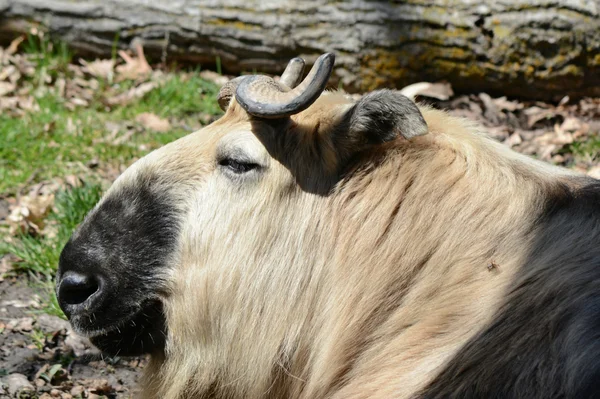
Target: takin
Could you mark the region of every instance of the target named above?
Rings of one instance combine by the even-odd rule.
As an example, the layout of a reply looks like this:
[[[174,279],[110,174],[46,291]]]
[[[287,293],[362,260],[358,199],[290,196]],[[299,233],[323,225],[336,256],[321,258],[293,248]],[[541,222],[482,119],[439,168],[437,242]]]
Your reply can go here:
[[[220,90],[218,101],[225,112],[219,120],[140,159],[121,175],[72,236],[62,251],[57,279],[57,298],[75,331],[87,337],[108,355],[151,354],[141,385],[141,398],[336,398],[600,398],[600,181],[520,155],[487,137],[477,125],[414,102],[394,90],[373,91],[356,101],[341,93],[324,91],[334,64],[333,54],[324,54],[302,81],[303,60],[294,59],[279,80],[257,75],[235,78]]]

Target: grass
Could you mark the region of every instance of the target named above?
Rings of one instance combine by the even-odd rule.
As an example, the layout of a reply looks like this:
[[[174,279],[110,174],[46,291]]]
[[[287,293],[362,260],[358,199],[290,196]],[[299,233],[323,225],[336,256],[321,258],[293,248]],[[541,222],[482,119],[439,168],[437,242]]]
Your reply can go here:
[[[212,84],[203,80],[197,74],[193,74],[184,81],[182,77],[174,76],[170,78],[159,88],[149,93],[139,101],[128,106],[117,107],[108,111],[101,108],[95,108],[68,110],[63,101],[52,94],[47,94],[37,99],[41,111],[34,113],[28,113],[23,117],[17,118],[0,114],[0,194],[14,194],[16,189],[26,182],[39,181],[69,173],[77,165],[85,164],[93,160],[123,164],[152,150],[189,133],[191,129],[184,126],[198,126],[198,121],[193,119],[196,113],[219,114],[215,99],[216,87]],[[137,115],[144,112],[153,112],[161,117],[182,121],[182,124],[165,133],[142,131],[135,134],[128,140],[118,145],[103,141],[109,133],[105,126],[107,122],[126,125],[131,123]]]
[[[82,221],[85,216],[101,198],[102,190],[101,186],[97,184],[91,185],[85,184],[67,191],[61,191],[57,193],[53,210],[47,218],[46,223],[56,226],[55,234],[48,235],[34,236],[23,233],[17,237],[14,243],[4,243],[5,251],[11,253],[20,259],[14,266],[17,271],[30,271],[40,275],[52,275],[56,270],[61,249],[68,239],[77,225]]]
[[[103,95],[123,93],[136,85],[134,81],[111,83],[98,79],[97,99],[88,106],[73,109],[55,88],[57,79],[73,79],[73,72],[69,65],[73,57],[66,45],[53,43],[37,36],[29,36],[20,47],[34,63],[35,72],[19,81],[20,89],[26,89],[34,98],[40,110],[27,111],[22,115],[0,114],[0,197],[14,197],[34,183],[72,174],[79,175],[93,173],[86,166],[92,159],[107,167],[125,166],[154,149],[179,138],[200,127],[201,121],[221,113],[216,101],[217,85],[201,78],[198,71],[183,73],[167,73],[159,86],[142,97],[126,105],[108,106],[101,100]],[[29,274],[44,300],[41,311],[64,318],[54,293],[54,279],[61,250],[73,231],[102,196],[102,186],[93,179],[88,179],[88,183],[56,194],[54,207],[45,222],[52,227],[53,234],[32,235],[22,234],[7,242],[0,242],[0,257],[7,252],[16,256],[15,272]],[[148,111],[170,121],[172,129],[167,132],[156,132],[144,129],[134,122],[137,115]],[[119,126],[118,137],[133,129],[132,137],[120,143],[111,136],[110,126]]]
[[[161,86],[151,91],[137,101],[121,106],[108,107],[99,101],[92,103],[90,107],[70,109],[52,86],[44,86],[47,79],[52,82],[61,77],[69,78],[72,73],[67,67],[72,57],[64,45],[54,45],[41,39],[34,39],[30,36],[25,43],[25,52],[34,53],[35,72],[24,84],[30,90],[40,108],[39,112],[27,112],[21,118],[4,114],[0,115],[0,194],[13,195],[23,184],[41,181],[54,177],[73,173],[92,160],[117,164],[126,164],[152,150],[185,135],[200,126],[201,115],[215,115],[220,113],[215,97],[218,89],[216,85],[201,78],[197,70],[187,74],[168,74]],[[133,122],[137,114],[151,112],[175,122],[169,132],[159,133],[137,128]],[[107,138],[111,133],[106,126],[108,122],[122,127],[117,137],[124,134],[127,129],[135,129],[135,133],[125,142],[114,144]],[[133,82],[127,81],[111,85],[100,80],[98,93],[108,90],[116,93],[125,91],[134,86]]]
[[[600,132],[595,135],[589,137],[586,141],[574,142],[568,147],[567,151],[572,152],[575,158],[581,159],[590,163],[596,161],[600,158]]]
[[[57,192],[54,209],[47,218],[47,223],[55,227],[54,234],[35,236],[28,235],[24,233],[16,237],[14,241],[7,243],[0,243],[0,253],[10,253],[17,257],[17,261],[13,265],[15,271],[31,273],[36,286],[45,299],[42,310],[49,314],[64,317],[55,296],[53,278],[56,272],[60,253],[75,228],[100,199],[102,194],[102,187],[97,184],[90,185],[85,184],[80,187],[76,187],[70,190]]]

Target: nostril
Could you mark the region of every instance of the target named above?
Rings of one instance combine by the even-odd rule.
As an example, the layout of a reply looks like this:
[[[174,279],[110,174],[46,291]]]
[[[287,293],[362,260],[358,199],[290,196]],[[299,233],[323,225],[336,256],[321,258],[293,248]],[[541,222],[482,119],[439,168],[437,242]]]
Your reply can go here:
[[[64,276],[60,285],[58,295],[61,302],[68,305],[77,305],[84,302],[95,293],[99,290],[100,286],[98,280],[94,277],[71,272]]]

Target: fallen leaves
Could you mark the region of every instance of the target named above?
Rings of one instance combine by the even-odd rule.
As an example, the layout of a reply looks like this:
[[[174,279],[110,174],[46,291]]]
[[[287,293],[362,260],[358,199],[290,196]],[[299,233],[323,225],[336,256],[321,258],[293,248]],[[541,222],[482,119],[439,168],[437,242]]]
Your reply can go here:
[[[521,102],[504,97],[494,98],[485,93],[475,95],[462,95],[447,101],[438,103],[439,107],[448,110],[451,114],[475,120],[484,125],[487,132],[494,138],[517,151],[546,161],[571,167],[577,170],[594,175],[598,172],[590,172],[600,161],[600,157],[592,155],[587,160],[576,157],[571,153],[571,146],[576,143],[591,140],[600,134],[600,99],[585,98],[573,103],[567,96],[556,105],[539,102]]]
[[[0,260],[0,282],[4,281],[4,275],[11,271],[13,267],[13,263],[16,261],[16,257],[15,257],[11,255],[6,255],[1,257]]]
[[[110,83],[113,81],[114,74],[115,60],[111,59],[101,60],[96,59],[95,61],[89,62],[80,59],[80,63],[83,65],[82,70],[85,73],[96,78],[100,78],[105,80]]]
[[[8,322],[5,326],[5,330],[11,331],[22,332],[30,332],[33,328],[34,319],[31,317],[23,317],[21,318],[13,319]]]
[[[145,82],[124,92],[106,99],[106,103],[110,105],[124,105],[142,97],[151,91],[159,86],[158,82]]]
[[[7,48],[4,52],[4,54],[11,55],[16,53],[19,46],[25,39],[26,37],[25,35],[21,35],[14,39],[13,39]]]
[[[31,78],[35,73],[34,63],[29,55],[15,54],[17,49],[23,38],[19,37],[13,41],[7,49],[0,49],[0,111],[15,115],[21,115],[26,111],[37,111],[37,107],[31,97],[31,87],[25,87],[21,85],[23,78]]]
[[[133,45],[135,50],[136,55],[133,57],[121,49],[118,53],[125,62],[125,64],[121,65],[116,68],[118,81],[129,79],[130,80],[145,80],[151,74],[152,70],[145,57],[142,44],[140,41],[136,41]]]
[[[527,128],[533,128],[539,121],[545,121],[545,122],[558,120],[558,119],[563,117],[561,113],[547,108],[542,108],[538,106],[533,106],[524,110],[524,114],[527,118]]]
[[[136,117],[135,121],[142,125],[146,129],[158,132],[166,132],[171,129],[171,125],[169,121],[158,116],[152,113],[141,113]]]
[[[27,397],[25,392],[33,392],[34,388],[25,375],[17,373],[14,373],[0,379],[1,383],[0,385],[6,385],[6,393],[12,397]]]
[[[58,63],[38,67],[38,54],[19,54],[15,52],[24,38],[19,37],[6,49],[0,48],[0,110],[14,116],[21,116],[26,112],[38,112],[37,98],[50,93],[64,99],[65,106],[71,110],[81,107],[89,107],[98,101],[109,106],[124,105],[140,98],[159,86],[164,80],[162,72],[153,70],[146,60],[141,42],[134,43],[134,56],[122,50],[118,53],[121,59],[97,59],[93,61],[79,60],[79,64],[71,63],[64,65]],[[135,81],[134,87],[125,86],[125,91],[118,82]],[[100,90],[101,82],[107,84]]]
[[[54,194],[44,195],[36,195],[24,196],[13,208],[10,214],[7,218],[7,222],[11,236],[20,233],[24,233],[34,235],[40,234],[44,227],[46,217],[51,211],[54,200]]]
[[[9,306],[11,306],[17,308],[27,308],[36,309],[40,308],[40,304],[39,297],[35,296],[37,297],[26,300],[21,300],[17,299],[7,300],[0,302],[0,306],[4,307]]]
[[[16,89],[16,85],[14,83],[8,82],[1,82],[0,80],[0,97],[6,96],[8,94],[12,92]]]

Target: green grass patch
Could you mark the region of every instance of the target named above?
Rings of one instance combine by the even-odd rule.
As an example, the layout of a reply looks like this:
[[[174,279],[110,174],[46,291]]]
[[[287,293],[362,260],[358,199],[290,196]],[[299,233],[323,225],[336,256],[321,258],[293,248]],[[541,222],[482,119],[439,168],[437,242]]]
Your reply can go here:
[[[56,272],[61,251],[76,227],[101,198],[102,188],[97,184],[85,184],[70,190],[61,191],[57,193],[53,210],[47,218],[47,223],[54,227],[53,234],[34,236],[23,234],[19,235],[10,243],[0,243],[0,253],[4,254],[8,253],[18,257],[13,268],[18,272],[26,272],[31,274],[36,286],[46,300],[43,304],[43,312],[63,317],[54,293],[54,287],[53,278]]]
[[[112,84],[102,79],[75,73],[77,66],[69,67],[73,60],[73,55],[64,43],[51,41],[42,36],[28,35],[21,46],[28,63],[33,64],[34,72],[23,75],[18,84],[18,92],[33,98],[39,109],[16,116],[0,112],[0,195],[15,195],[25,183],[29,184],[82,171],[87,163],[93,160],[119,165],[126,164],[156,148],[183,136],[200,127],[200,121],[221,113],[216,100],[217,85],[201,78],[198,71],[186,73],[166,73],[159,86],[142,97],[125,105],[107,106],[105,98],[118,95],[136,86],[137,82],[126,80]],[[93,90],[93,99],[88,106],[73,108],[58,90],[58,80],[72,84],[74,78],[96,84],[97,88]],[[158,133],[142,129],[133,122],[137,115],[146,111],[170,120],[172,128],[169,132]],[[108,124],[121,126],[116,138],[110,136]],[[119,141],[117,137],[127,135],[128,139]],[[132,129],[136,130],[134,134],[126,134]]]
[[[596,161],[600,159],[600,133],[596,134],[588,137],[585,141],[573,142],[566,151],[572,152],[574,157],[583,161],[592,162]]]
[[[0,194],[14,194],[19,187],[26,182],[42,181],[49,178],[69,174],[93,160],[117,164],[126,164],[150,151],[187,134],[198,126],[202,116],[220,114],[215,98],[217,90],[215,85],[200,78],[196,72],[185,77],[174,75],[168,78],[161,86],[134,103],[109,109],[100,104],[95,104],[89,108],[67,109],[64,100],[49,92],[36,99],[40,108],[38,112],[27,113],[22,117],[0,116]],[[173,128],[169,132],[161,133],[139,129],[126,141],[116,144],[107,138],[111,133],[106,126],[107,122],[124,125],[117,137],[126,133],[127,129],[135,129],[135,117],[142,112],[151,112],[171,121]]]

